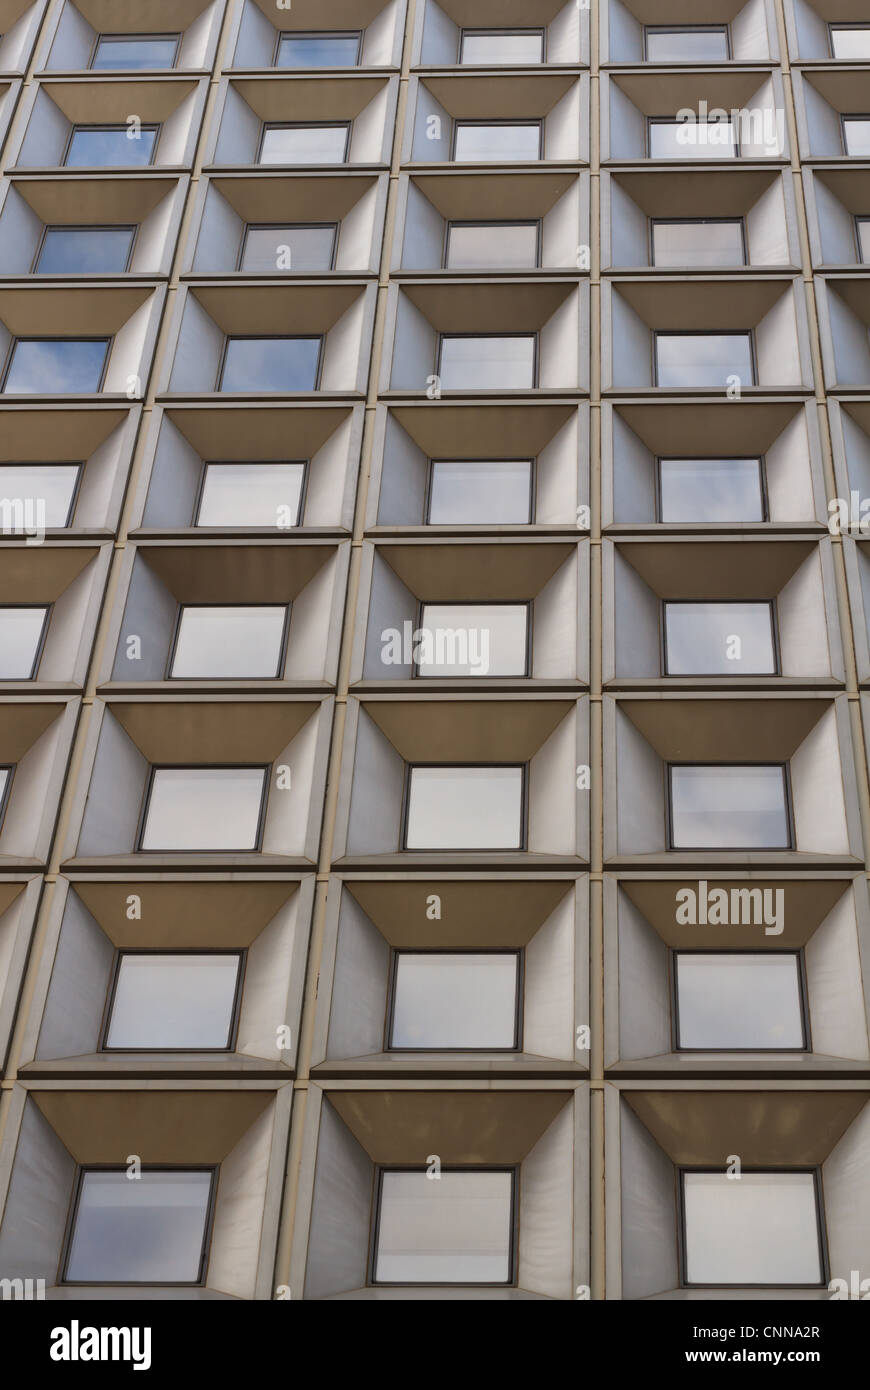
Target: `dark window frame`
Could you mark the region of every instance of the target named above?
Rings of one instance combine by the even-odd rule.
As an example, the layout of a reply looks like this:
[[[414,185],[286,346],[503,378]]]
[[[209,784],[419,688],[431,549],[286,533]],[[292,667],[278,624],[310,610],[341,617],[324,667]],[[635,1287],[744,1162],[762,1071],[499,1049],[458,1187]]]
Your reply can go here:
[[[415,629],[420,630],[423,624],[422,619],[423,610],[426,606],[483,607],[497,607],[526,608],[525,670],[520,674],[504,676],[473,676],[428,676],[420,674],[419,663],[412,659],[412,679],[426,681],[441,680],[445,681],[496,680],[507,681],[530,679],[532,668],[534,599],[524,600],[501,599],[487,600],[461,600],[428,598],[418,600],[416,610]]]
[[[509,1055],[522,1051],[524,1015],[525,948],[514,949],[498,947],[478,948],[464,947],[459,949],[415,947],[411,948],[391,948],[384,1040],[384,1052],[429,1055],[434,1053],[485,1054],[492,1052]],[[514,1016],[514,1042],[512,1047],[500,1047],[493,1045],[482,1047],[441,1046],[437,1047],[404,1047],[394,1046],[392,1040],[395,1018],[395,1008],[397,993],[399,957],[407,955],[444,956],[478,956],[482,955],[513,956],[517,958]]]
[[[839,112],[841,135],[843,150],[843,156],[847,158],[859,159],[867,159],[868,155],[854,155],[849,152],[847,143],[846,126],[847,121],[860,121],[866,123],[870,129],[870,112]]]
[[[6,812],[8,808],[12,785],[17,767],[17,763],[0,763],[0,772],[6,772],[6,776],[4,784],[0,790],[0,830],[2,830]]]
[[[653,383],[654,388],[666,391],[677,391],[687,393],[722,393],[725,389],[724,381],[721,388],[709,386],[661,386],[659,382],[658,343],[660,338],[748,338],[752,381],[745,384],[755,388],[759,385],[754,327],[744,330],[734,330],[717,331],[708,329],[696,330],[652,330],[652,349]]]
[[[672,1006],[672,1045],[675,1052],[694,1054],[716,1053],[724,1055],[766,1053],[779,1054],[812,1053],[811,1025],[804,948],[792,950],[767,950],[711,946],[706,949],[694,948],[671,948],[669,972]],[[708,1046],[703,1048],[684,1046],[680,1043],[679,1020],[678,957],[691,955],[724,955],[744,957],[792,956],[796,958],[799,999],[799,1010],[803,1044],[801,1048],[746,1046],[718,1047]]]
[[[862,265],[866,265],[870,264],[870,259],[865,260],[863,250],[861,239],[861,227],[866,225],[870,233],[870,215],[862,214],[855,214],[854,219],[855,232],[858,260],[858,264]]]
[[[47,531],[57,531],[70,529],[79,498],[85,466],[85,461],[49,460],[32,461],[24,460],[5,460],[0,463],[0,494],[4,494],[7,490],[3,487],[2,478],[2,469],[9,467],[24,467],[36,469],[46,467],[68,467],[76,469],[76,477],[64,526],[47,528]]]
[[[111,971],[109,987],[104,1005],[97,1052],[111,1054],[152,1055],[156,1053],[168,1053],[184,1055],[199,1054],[222,1054],[234,1052],[237,1043],[245,974],[247,963],[247,948],[186,948],[120,947],[115,950]],[[108,1040],[123,958],[130,956],[235,956],[238,961],[236,980],[227,1033],[227,1044],[223,1047],[176,1048],[164,1046],[156,1047],[124,1047],[110,1046]]]
[[[176,71],[184,32],[180,31],[170,31],[165,33],[148,32],[144,33],[135,32],[123,33],[114,32],[98,33],[93,43],[87,66],[88,71],[122,72],[129,73],[138,71],[147,72]],[[175,39],[175,48],[172,61],[168,67],[132,69],[101,68],[96,70],[93,66],[102,42],[166,41]]]
[[[666,850],[669,853],[715,853],[744,854],[757,852],[785,854],[795,852],[796,846],[790,770],[790,762],[777,760],[765,761],[720,762],[710,761],[666,761],[664,763],[665,791]],[[713,845],[691,846],[678,845],[674,844],[672,777],[672,769],[688,767],[709,768],[777,767],[781,770],[783,781],[785,819],[788,844],[781,846],[762,845],[724,846]]]
[[[644,24],[643,29],[643,63],[656,63],[661,62],[663,66],[675,66],[684,61],[689,68],[697,60],[654,60],[649,57],[648,46],[648,37],[650,32],[662,34],[687,33],[724,33],[727,51],[725,60],[704,59],[703,66],[715,65],[717,61],[732,61],[734,56],[733,52],[730,22],[719,24]]]
[[[279,71],[319,71],[348,70],[361,67],[365,29],[360,30],[320,30],[316,31],[298,30],[278,30],[272,60],[271,67]],[[354,64],[328,65],[320,65],[310,68],[297,68],[293,66],[279,65],[278,59],[283,42],[287,39],[333,39],[337,40],[357,38],[357,52]]]
[[[838,58],[834,51],[834,45],[833,36],[835,32],[847,30],[859,30],[867,33],[870,38],[870,20],[851,22],[829,22],[827,25],[830,56],[833,61],[840,62],[855,62],[860,60]]]
[[[237,273],[241,273],[252,276],[265,276],[267,272],[245,270],[243,264],[247,243],[248,235],[251,231],[286,230],[332,230],[333,236],[330,261],[327,271],[335,271],[339,237],[340,222],[332,222],[284,223],[244,223],[235,269]],[[278,276],[287,274],[316,275],[327,272],[313,271],[294,271],[292,265],[288,271],[275,268],[274,274]]]
[[[134,843],[134,853],[148,855],[163,854],[216,855],[261,854],[270,787],[270,782],[274,763],[225,763],[221,762],[187,763],[161,763],[149,763]],[[254,844],[253,848],[211,848],[205,847],[175,848],[163,846],[158,848],[145,848],[142,843],[147,825],[155,776],[158,771],[168,770],[191,771],[238,771],[262,770],[264,774]]]
[[[770,672],[744,672],[744,676],[755,679],[773,679],[782,676],[777,599],[759,598],[735,599],[712,599],[680,598],[676,599],[661,599],[659,627],[662,677],[693,680],[706,678],[728,680],[728,672],[691,672],[671,673],[668,668],[667,625],[667,609],[670,604],[701,606],[717,605],[724,607],[737,603],[765,605],[770,614],[771,638],[774,670]]]
[[[155,167],[155,162],[163,122],[140,122],[140,132],[153,132],[155,137],[146,165],[68,165],[67,161],[76,133],[84,131],[96,131],[125,132],[130,128],[124,123],[101,122],[103,123],[72,123],[60,163],[58,167],[83,170],[88,169],[114,171]]]
[[[548,61],[547,48],[547,40],[548,32],[546,26],[498,28],[460,26],[458,53],[456,66],[473,68],[486,67],[511,68],[535,68],[546,65]],[[463,48],[466,37],[488,38],[511,37],[515,36],[530,37],[541,37],[541,60],[535,63],[497,64],[464,64],[463,59]]]
[[[105,344],[104,358],[98,383],[93,390],[82,392],[28,392],[24,393],[8,392],[12,396],[30,398],[62,396],[67,397],[90,396],[102,394],[108,369],[115,334],[103,335],[83,335],[79,337],[52,334],[41,336],[13,336],[10,340],[7,350],[6,358],[0,371],[0,395],[7,394],[6,387],[14,356],[15,350],[19,343],[38,343],[71,342],[80,343],[101,342]]]
[[[516,331],[497,333],[479,331],[473,332],[439,332],[436,349],[435,374],[441,381],[443,347],[445,340],[470,339],[491,339],[502,341],[510,338],[521,339],[532,339],[534,347],[532,366],[532,383],[529,387],[515,388],[473,387],[468,389],[472,391],[505,393],[508,389],[519,391],[530,391],[539,389],[540,359],[540,330]],[[448,392],[459,392],[467,388],[447,387]]]
[[[179,602],[173,635],[168,655],[164,679],[168,681],[188,681],[216,683],[246,681],[276,681],[282,679],[287,657],[287,648],[292,600],[258,604],[239,601],[229,602],[207,602],[193,603]],[[188,609],[201,610],[211,608],[258,608],[284,607],[284,616],[279,646],[276,672],[272,677],[258,676],[229,677],[223,676],[176,676],[172,673],[184,612]]]
[[[222,527],[199,526],[198,519],[204,494],[208,468],[214,465],[244,468],[251,466],[301,466],[303,471],[299,498],[298,519],[292,528],[282,528],[295,530],[302,528],[308,483],[310,459],[208,459],[203,461],[196,493],[190,529],[201,529],[207,531],[216,531],[222,533],[235,530],[248,531],[278,531],[278,526],[253,528],[228,526]]]
[[[441,463],[529,463],[529,520],[523,523],[509,523],[513,525],[535,525],[535,519],[537,484],[537,459],[524,457],[508,458],[470,459],[444,458],[429,458],[427,470],[426,489],[424,501],[424,526],[451,527],[463,526],[476,527],[482,524],[474,522],[464,523],[434,523],[430,522],[434,465]],[[490,525],[499,525],[497,522]]]
[[[655,259],[655,230],[657,226],[672,225],[684,226],[688,224],[702,226],[711,225],[736,225],[740,226],[742,254],[743,256],[742,267],[749,266],[745,219],[742,214],[736,217],[708,217],[694,218],[688,217],[674,218],[649,217],[648,222],[648,240],[650,263],[651,268],[675,271],[678,267],[658,266]],[[691,266],[692,269],[711,269],[704,266]],[[729,270],[735,267],[724,267]]]
[[[281,397],[312,394],[319,391],[322,374],[326,334],[275,334],[225,333],[221,351],[214,393],[230,396]],[[309,388],[298,391],[223,391],[222,384],[230,342],[245,341],[276,341],[285,342],[292,341],[318,342],[318,353],[314,384]]]
[[[536,227],[535,265],[517,270],[508,266],[502,273],[521,273],[529,269],[542,269],[542,240],[543,218],[518,219],[488,219],[482,218],[478,220],[468,219],[446,221],[443,245],[441,269],[450,270],[455,273],[466,274],[481,274],[473,268],[453,267],[449,265],[450,236],[453,229],[458,229],[474,227],[485,228]],[[492,269],[499,270],[499,266]]]
[[[270,168],[314,168],[321,167],[338,168],[347,166],[353,125],[353,120],[321,121],[302,122],[298,121],[265,121],[261,123],[260,135],[256,154],[255,165]],[[301,164],[270,162],[263,165],[262,154],[267,132],[284,129],[343,129],[346,137],[342,161],[307,161]]]
[[[737,160],[742,158],[739,126],[729,117],[729,121],[681,122],[674,116],[647,116],[646,121],[646,159],[661,162],[669,165],[683,163],[702,163],[702,159],[690,160],[675,159],[652,154],[651,128],[655,125],[665,125],[677,127],[684,124],[719,126],[729,125],[733,138],[732,148],[734,153],[726,158]],[[710,162],[724,162],[723,157],[714,155],[710,157]],[[692,66],[687,64],[688,69]]]
[[[516,119],[504,118],[487,118],[477,119],[455,118],[453,122],[451,134],[449,162],[472,166],[479,162],[485,164],[510,164],[539,163],[545,161],[545,118]],[[502,127],[508,129],[516,129],[522,127],[536,127],[539,133],[538,146],[538,154],[534,160],[522,159],[493,159],[481,161],[457,160],[456,155],[457,137],[460,130],[469,127]]]
[[[65,224],[51,223],[43,226],[36,253],[32,264],[30,274],[41,274],[38,267],[49,232],[111,232],[126,231],[132,233],[125,266],[119,271],[48,272],[49,275],[63,276],[76,275],[90,276],[99,275],[118,275],[128,273],[133,259],[139,228],[139,224]]]
[[[758,522],[743,522],[739,521],[725,522],[671,522],[662,520],[662,511],[661,466],[662,462],[697,462],[702,461],[695,456],[655,455],[655,490],[656,524],[668,526],[725,526],[734,527],[752,525],[769,524],[770,520],[766,474],[766,455],[707,456],[707,461],[715,461],[742,462],[753,461],[758,463],[762,519]]]
[[[529,762],[451,762],[442,761],[434,762],[418,760],[405,763],[403,794],[400,822],[400,839],[399,852],[403,854],[426,854],[437,853],[448,855],[472,853],[477,854],[505,854],[526,853],[528,848],[529,782]],[[408,848],[407,841],[411,794],[412,774],[416,768],[456,769],[469,770],[507,768],[521,771],[520,842],[516,847],[488,847],[480,845],[473,845],[458,847],[433,846]]]
[[[53,601],[43,603],[17,602],[0,602],[0,614],[13,609],[18,610],[42,611],[44,616],[41,630],[37,644],[29,676],[7,677],[0,677],[0,688],[10,683],[26,681],[32,682],[38,679],[38,670],[43,654],[54,605]]]

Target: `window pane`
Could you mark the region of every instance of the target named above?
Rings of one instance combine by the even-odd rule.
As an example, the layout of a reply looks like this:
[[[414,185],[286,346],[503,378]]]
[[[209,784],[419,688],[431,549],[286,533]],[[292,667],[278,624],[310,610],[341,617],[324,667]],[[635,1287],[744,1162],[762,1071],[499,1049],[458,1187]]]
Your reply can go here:
[[[756,848],[785,849],[791,847],[783,768],[777,765],[726,765],[688,766],[678,765],[670,767],[672,839],[673,848],[747,849]]]
[[[273,274],[277,270],[308,271],[327,271],[332,268],[334,247],[337,228],[334,224],[327,226],[299,226],[278,225],[266,227],[247,227],[241,265],[242,271]]]
[[[870,117],[858,117],[856,118],[845,118],[843,122],[845,148],[847,155],[865,158],[870,157]]]
[[[470,953],[403,953],[397,959],[390,1047],[394,1049],[487,1048],[514,1049],[516,1041],[518,955],[514,954]]]
[[[489,525],[529,524],[532,518],[532,462],[527,460],[513,461],[450,461],[432,462],[428,523],[432,525]]]
[[[510,33],[463,31],[460,62],[464,64],[486,66],[503,65],[522,65],[539,64],[543,62],[543,35],[538,31]]]
[[[760,522],[764,520],[763,497],[761,478],[761,459],[659,459],[661,521],[668,523],[687,522],[707,523]]]
[[[417,675],[424,677],[523,676],[527,674],[528,604],[423,604],[420,625],[415,637]]]
[[[441,340],[439,371],[442,389],[450,390],[520,390],[533,388],[535,384],[536,335],[503,337],[492,335],[479,337],[465,336],[444,336]]]
[[[679,222],[669,221],[652,221],[653,263],[657,266],[732,266],[745,264],[742,218],[729,221],[694,219]]]
[[[228,338],[219,389],[223,392],[275,392],[312,391],[316,389],[321,339],[317,338],[266,338],[240,337]]]
[[[176,35],[165,36],[100,37],[91,66],[95,70],[129,70],[170,68],[174,66],[178,40]]]
[[[375,1282],[433,1284],[507,1283],[511,1276],[513,1179],[509,1172],[459,1172],[442,1170],[439,1180],[430,1180],[424,1172],[382,1172],[375,1275]]]
[[[0,824],[2,824],[3,815],[5,811],[5,800],[11,774],[11,769],[0,767]]]
[[[67,1281],[94,1283],[195,1283],[199,1280],[212,1180],[211,1171],[158,1171],[143,1169],[136,1180],[129,1179],[126,1171],[88,1171],[83,1174],[65,1277]]]
[[[201,527],[277,527],[287,529],[298,524],[305,468],[305,463],[293,463],[207,464],[196,524]]]
[[[724,27],[701,26],[690,29],[669,29],[665,27],[646,27],[646,59],[651,62],[675,62],[700,63],[726,61],[729,57],[727,31]]]
[[[64,163],[66,167],[138,167],[150,165],[157,138],[157,127],[142,126],[135,134],[133,128],[125,125],[116,127],[80,127],[74,129]]]
[[[299,127],[265,126],[259,162],[263,164],[318,164],[325,163],[340,164],[345,163],[349,125],[344,123],[339,125],[311,125]]]
[[[870,218],[859,218],[857,221],[857,232],[858,238],[860,259],[864,263],[870,264]]]
[[[10,607],[0,609],[0,680],[30,680],[34,675],[48,611],[47,607]]]
[[[722,1173],[683,1173],[686,1249],[686,1280],[691,1284],[795,1285],[821,1283],[822,1275],[815,1177],[811,1172],[751,1172],[743,1171],[738,1181]]]
[[[681,122],[655,119],[649,122],[649,156],[655,159],[706,160],[737,158],[737,143],[735,130],[732,121],[710,122]]]
[[[538,263],[538,222],[527,223],[475,224],[451,224],[448,231],[447,268],[467,269],[514,268],[522,269],[535,268]]]
[[[679,1047],[683,1049],[805,1049],[802,1007],[802,995],[797,955],[792,953],[680,953],[676,954]]]
[[[36,523],[47,528],[62,528],[68,525],[79,474],[79,464],[49,465],[8,464],[0,467],[0,520],[4,534],[23,534]]]
[[[750,333],[702,334],[669,334],[657,333],[655,338],[657,375],[656,384],[660,387],[680,387],[692,389],[725,389],[728,377],[737,376],[744,385],[754,384],[751,338]]]
[[[870,26],[857,27],[831,25],[831,33],[832,53],[835,58],[857,61],[865,61],[870,59]]]
[[[226,1049],[229,1045],[240,962],[240,955],[125,953],[120,959],[105,1047],[114,1049]]]
[[[186,606],[182,609],[171,670],[172,678],[254,679],[259,678],[275,678],[279,673],[287,611],[285,606]]]
[[[312,35],[281,34],[275,65],[280,68],[347,67],[355,67],[358,61],[360,38],[358,33],[344,34]]]
[[[537,124],[474,124],[457,122],[455,129],[454,161],[461,162],[513,161],[537,161],[541,156],[541,127]]]
[[[15,342],[11,361],[4,387],[6,394],[44,394],[93,393],[99,390],[108,348],[108,339],[77,340],[73,339],[22,339]]]
[[[664,604],[666,673],[670,675],[736,675],[776,673],[772,605],[768,602],[679,603],[669,602]]]
[[[266,769],[257,767],[229,768],[154,768],[141,844],[142,850],[253,850],[257,848]]]
[[[442,767],[413,767],[411,771],[405,848],[410,849],[518,849],[522,847],[523,829],[523,770],[521,766]]]
[[[86,228],[50,227],[46,230],[35,273],[48,274],[106,273],[122,272],[126,270],[135,230],[127,227],[107,228]]]

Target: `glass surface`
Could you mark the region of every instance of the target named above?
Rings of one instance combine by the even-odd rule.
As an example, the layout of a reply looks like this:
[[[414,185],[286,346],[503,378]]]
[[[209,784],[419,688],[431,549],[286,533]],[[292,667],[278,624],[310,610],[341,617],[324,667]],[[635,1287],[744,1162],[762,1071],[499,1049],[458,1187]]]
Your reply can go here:
[[[538,161],[541,157],[541,128],[538,123],[530,124],[482,124],[457,122],[455,127],[454,160],[458,162],[521,161]]]
[[[184,606],[181,612],[171,671],[172,678],[248,679],[275,678],[279,673],[287,611],[287,606],[215,606]]]
[[[822,1274],[815,1177],[811,1172],[748,1172],[744,1170],[738,1180],[723,1173],[683,1173],[686,1252],[686,1279],[689,1284],[792,1285],[821,1284]]]
[[[727,221],[698,219],[679,221],[652,221],[653,264],[658,267],[735,266],[745,264],[742,218]]]
[[[241,957],[236,954],[162,954],[150,953],[123,953],[120,959],[105,1046],[112,1049],[227,1049],[229,1043]]]
[[[244,851],[257,849],[266,770],[260,767],[213,768],[202,767],[154,768],[140,848],[144,850],[183,850]]]
[[[760,522],[764,520],[763,497],[760,459],[727,458],[711,459],[659,459],[661,521],[665,523],[707,523]]]
[[[845,151],[848,155],[863,158],[870,158],[870,117],[846,117],[843,121]]]
[[[449,225],[446,262],[447,268],[464,269],[525,269],[538,267],[538,223],[504,223],[496,224],[453,223]]]
[[[227,341],[219,388],[223,392],[275,392],[312,391],[316,389],[321,338],[230,337]]]
[[[670,767],[672,842],[674,849],[749,849],[756,848],[785,849],[791,847],[783,769],[778,765],[678,765]]]
[[[670,675],[723,675],[776,674],[771,602],[666,602],[664,606],[666,673]]]
[[[438,373],[443,390],[470,390],[481,389],[505,391],[531,389],[535,384],[536,335],[508,336],[445,336],[441,337]]]
[[[123,125],[100,127],[74,127],[64,163],[66,167],[106,168],[113,167],[141,167],[150,165],[157,138],[157,126],[142,126],[137,129]]]
[[[856,223],[860,258],[863,264],[870,264],[870,218],[859,218]]]
[[[462,35],[460,63],[464,65],[493,66],[500,65],[535,65],[543,62],[543,35],[538,31],[531,30],[526,32],[508,33],[464,31]]]
[[[528,604],[424,604],[415,640],[418,649],[416,673],[421,677],[522,676],[527,675]]]
[[[647,62],[674,63],[683,62],[696,64],[727,61],[729,57],[727,30],[723,27],[713,26],[699,26],[688,29],[670,29],[666,27],[650,26],[645,28]]]
[[[5,796],[8,789],[10,774],[10,768],[0,768],[0,824],[2,824],[2,820],[5,809]]]
[[[749,333],[702,334],[681,334],[657,333],[655,337],[656,357],[656,384],[662,388],[675,387],[690,389],[726,389],[728,378],[737,376],[743,385],[754,385],[751,337]]]
[[[863,61],[870,60],[870,26],[841,26],[831,25],[831,39],[832,51],[834,58],[856,61]]]
[[[419,766],[411,769],[405,848],[409,850],[444,849],[520,849],[522,842],[523,820],[523,768],[519,766]]]
[[[137,1179],[128,1178],[126,1170],[87,1171],[83,1174],[65,1275],[67,1282],[106,1283],[195,1283],[199,1281],[212,1181],[211,1171],[158,1171],[143,1169]]]
[[[0,680],[28,680],[33,677],[36,660],[39,652],[48,611],[47,607],[0,607]]]
[[[39,519],[46,528],[63,528],[67,526],[80,472],[79,464],[54,465],[7,464],[0,467],[0,521],[4,534],[23,533],[26,524]]]
[[[429,1179],[425,1172],[382,1172],[375,1272],[375,1282],[429,1284],[507,1283],[511,1276],[513,1197],[512,1173],[504,1172],[459,1172],[442,1170],[439,1179]]]
[[[346,122],[339,125],[265,126],[259,162],[263,164],[341,164],[345,163],[349,126]]]
[[[284,69],[326,67],[335,68],[353,67],[357,65],[360,45],[359,33],[305,35],[285,33],[280,36],[275,66]]]
[[[683,1049],[805,1049],[798,955],[791,953],[679,953],[675,956],[678,1009],[678,1046]]]
[[[127,267],[135,229],[127,227],[82,228],[48,227],[45,233],[36,268],[36,273],[47,274],[109,273],[124,272]]]
[[[101,36],[98,42],[91,65],[92,70],[120,70],[129,71],[145,69],[168,69],[174,67],[178,39],[178,35],[160,36]]]
[[[649,156],[654,159],[695,160],[735,159],[738,153],[736,132],[732,121],[710,122],[682,122],[656,119],[649,122]]]
[[[428,521],[429,525],[464,524],[496,525],[529,524],[532,518],[532,461],[456,460],[432,462]]]
[[[397,959],[390,1047],[394,1049],[487,1048],[514,1049],[516,1038],[518,955],[512,954],[431,952],[421,954],[402,952]]]
[[[19,339],[14,343],[11,361],[4,385],[4,392],[8,394],[64,394],[93,393],[99,390],[108,349],[109,339]]]
[[[281,530],[298,524],[305,469],[305,463],[210,463],[206,465],[196,524],[201,527],[275,527],[281,524]]]
[[[333,224],[328,226],[278,225],[263,227],[248,226],[246,233],[240,269],[244,271],[271,274],[277,271],[329,271],[332,267],[337,227]]]

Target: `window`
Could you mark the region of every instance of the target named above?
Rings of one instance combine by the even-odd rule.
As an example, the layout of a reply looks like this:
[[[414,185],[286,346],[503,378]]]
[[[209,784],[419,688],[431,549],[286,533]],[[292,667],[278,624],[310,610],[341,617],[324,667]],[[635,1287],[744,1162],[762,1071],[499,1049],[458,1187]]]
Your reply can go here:
[[[14,768],[10,767],[0,767],[0,826],[2,826],[3,819],[8,802]]]
[[[148,851],[251,851],[259,848],[261,818],[264,805],[267,769],[259,767],[156,767],[152,770],[139,847]]]
[[[429,1180],[425,1170],[380,1170],[373,1282],[399,1284],[511,1284],[513,1276],[514,1174],[512,1170],[442,1170],[438,1181]]]
[[[706,389],[724,390],[729,383],[727,378],[737,377],[743,385],[755,385],[754,363],[751,333],[655,333],[656,386],[664,388]]]
[[[202,1282],[210,1220],[214,1169],[142,1169],[138,1180],[130,1181],[126,1168],[116,1169],[86,1169],[80,1172],[71,1236],[65,1262],[64,1282],[98,1284],[198,1284]]]
[[[852,61],[870,61],[870,24],[831,24],[830,29],[831,51],[834,58]]]
[[[651,224],[652,246],[652,264],[658,267],[735,266],[746,264],[743,219],[701,219],[680,220],[653,220]]]
[[[484,1049],[517,1050],[518,1044],[520,957],[517,952],[402,952],[395,957],[389,1048],[396,1050]]]
[[[304,462],[264,462],[260,463],[206,463],[195,523],[197,527],[262,527],[288,529],[299,524],[306,467]]]
[[[665,673],[669,675],[774,675],[778,672],[773,603],[766,601],[752,602],[664,602],[664,639]]]
[[[870,115],[859,117],[844,117],[842,122],[845,153],[850,156],[855,156],[861,158],[870,158]]]
[[[440,766],[422,765],[409,768],[405,837],[405,849],[410,850],[518,850],[524,847],[524,766]]]
[[[785,768],[781,765],[673,765],[669,766],[671,849],[789,849],[792,845]]]
[[[239,336],[227,338],[217,389],[222,392],[247,392],[251,393],[313,391],[317,389],[321,341],[320,337]]]
[[[747,952],[731,951],[727,952],[675,952],[676,1038],[678,1050],[806,1050],[800,958],[795,952]]]
[[[437,371],[443,390],[495,390],[506,391],[532,389],[536,384],[537,335],[531,334],[489,335],[481,336],[463,334],[441,336]]]
[[[179,34],[165,35],[102,35],[98,38],[91,63],[92,70],[116,70],[131,71],[147,69],[166,69],[174,67],[179,44]]]
[[[817,1181],[814,1171],[749,1171],[744,1167],[737,1182],[723,1172],[682,1171],[682,1189],[685,1285],[742,1285],[796,1286],[819,1285],[824,1281]]]
[[[248,225],[244,235],[239,267],[242,271],[273,275],[277,269],[301,272],[330,271],[333,267],[338,224],[287,225],[271,224],[267,225]]]
[[[0,465],[0,509],[5,502],[8,506],[2,511],[4,533],[18,534],[38,523],[48,529],[62,529],[70,524],[81,470],[79,464],[14,464]]]
[[[648,125],[649,157],[654,159],[707,160],[738,158],[739,150],[736,130],[731,120],[715,121],[679,121],[674,118],[650,118]]]
[[[63,163],[65,167],[104,168],[125,167],[141,167],[150,165],[155,151],[159,126],[142,124],[138,129],[132,126],[77,126],[73,128]]]
[[[232,1046],[242,958],[239,952],[191,953],[178,952],[122,951],[118,957],[103,1050],[228,1050]]]
[[[504,603],[484,604],[445,604],[423,603],[415,642],[415,675],[422,677],[526,676],[528,672],[529,605]]]
[[[729,32],[726,24],[685,27],[645,26],[645,55],[648,62],[701,64],[727,61],[730,57]]]
[[[523,269],[536,268],[539,264],[540,223],[536,221],[511,223],[450,223],[448,227],[445,261],[445,268],[482,270],[495,269]]]
[[[474,30],[464,29],[461,38],[460,63],[464,65],[492,66],[503,65],[535,65],[544,62],[544,34],[542,30]]]
[[[275,63],[275,67],[289,69],[324,67],[334,68],[355,67],[359,62],[362,36],[360,32],[341,33],[282,33],[279,37]]]
[[[856,230],[858,245],[859,259],[866,264],[870,264],[870,217],[858,217],[856,220]]]
[[[109,347],[109,338],[81,339],[22,339],[14,340],[3,386],[4,394],[65,394],[94,393],[100,390]]]
[[[527,525],[533,521],[533,462],[529,460],[436,460],[431,463],[427,523],[431,525]]]
[[[11,606],[0,608],[0,680],[29,680],[34,678],[42,648],[49,610],[46,606]]]
[[[542,127],[539,121],[518,123],[501,122],[457,121],[455,125],[453,159],[457,162],[469,162],[538,161],[542,156]]]
[[[279,124],[268,124],[264,127],[259,158],[259,164],[315,165],[320,164],[345,164],[349,144],[350,124],[343,122],[299,125]]]
[[[659,485],[659,520],[664,523],[700,523],[764,522],[766,517],[763,465],[761,458],[709,458],[697,459],[659,458],[658,463]]]
[[[94,227],[48,226],[45,231],[35,267],[35,273],[61,275],[72,274],[119,273],[127,270],[136,229],[132,227]]]
[[[285,605],[266,606],[222,605],[196,606],[182,606],[169,675],[176,679],[273,679],[280,675],[289,607]]]

